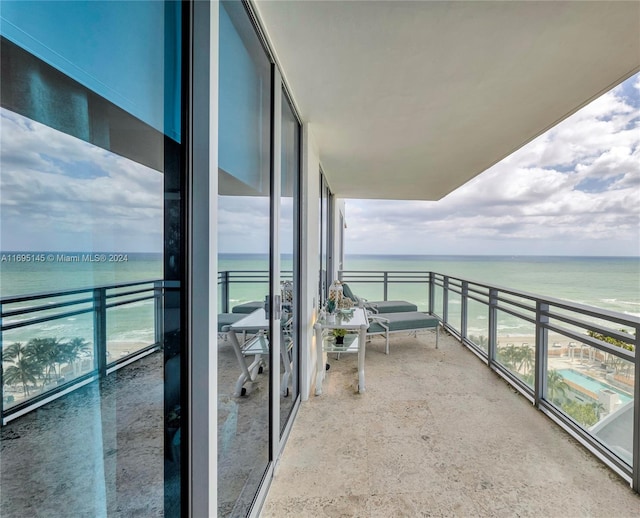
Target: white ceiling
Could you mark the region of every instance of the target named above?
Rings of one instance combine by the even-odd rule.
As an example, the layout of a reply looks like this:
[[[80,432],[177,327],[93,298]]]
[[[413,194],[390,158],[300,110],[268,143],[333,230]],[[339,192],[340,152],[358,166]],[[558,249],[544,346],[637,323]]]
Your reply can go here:
[[[254,3],[303,119],[310,123],[319,149],[323,169],[335,194],[347,198],[409,199],[437,200],[506,156],[640,68],[640,2],[507,2],[301,1],[258,1]]]

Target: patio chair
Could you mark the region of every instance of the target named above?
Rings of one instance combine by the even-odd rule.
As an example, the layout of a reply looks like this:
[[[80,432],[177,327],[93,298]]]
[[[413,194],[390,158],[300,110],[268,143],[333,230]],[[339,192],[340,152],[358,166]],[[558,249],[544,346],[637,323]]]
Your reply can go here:
[[[440,322],[438,318],[418,311],[403,312],[382,314],[367,313],[370,323],[367,333],[367,337],[375,335],[384,335],[386,340],[385,353],[389,355],[389,335],[393,333],[417,333],[417,331],[428,329],[434,329],[436,334],[436,349],[438,348],[439,326]]]
[[[414,304],[403,300],[381,301],[368,301],[355,295],[347,283],[342,283],[343,295],[353,301],[355,305],[358,305],[361,300],[365,308],[375,313],[385,314],[407,312],[417,312],[418,307]]]

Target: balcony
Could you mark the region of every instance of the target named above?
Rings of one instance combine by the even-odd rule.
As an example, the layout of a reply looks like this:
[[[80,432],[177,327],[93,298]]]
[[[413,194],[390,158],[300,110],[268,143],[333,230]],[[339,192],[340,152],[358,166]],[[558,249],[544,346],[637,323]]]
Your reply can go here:
[[[317,437],[318,441],[304,445],[293,440],[292,458],[308,459],[305,469],[320,470],[324,450],[361,453],[363,445],[384,433],[369,434],[384,422],[393,430],[400,429],[419,437],[432,435],[411,431],[406,419],[420,430],[433,421],[440,433],[448,426],[458,430],[460,422],[447,423],[458,408],[463,419],[476,414],[480,422],[471,420],[461,427],[474,433],[474,444],[482,436],[492,444],[509,445],[507,438],[496,442],[496,423],[510,428],[509,420],[524,424],[524,436],[544,422],[549,429],[544,441],[531,436],[524,444],[532,443],[556,460],[555,450],[574,446],[584,453],[571,438],[575,439],[634,487],[638,488],[638,417],[639,367],[636,354],[640,325],[637,317],[515,290],[424,271],[344,271],[339,276],[360,291],[373,290],[378,299],[401,293],[441,319],[443,326],[457,346],[451,345],[442,351],[421,348],[410,342],[397,342],[390,357],[379,356],[380,346],[373,342],[366,359],[367,380],[375,385],[362,398],[353,394],[354,377],[346,379],[354,368],[348,358],[342,358],[331,372],[328,392],[301,413],[323,417],[310,417],[308,422],[327,429],[327,435],[311,432],[299,423],[301,437]],[[496,408],[494,403],[503,397],[498,394],[487,399],[486,394],[497,386],[507,394],[518,393],[518,404],[532,414],[528,419],[509,417],[515,409]],[[235,283],[246,282],[241,272],[227,272],[219,276],[219,292],[223,300],[233,292]],[[408,409],[403,416],[380,420],[377,416],[386,414],[385,403],[418,408],[415,417]],[[505,334],[515,323],[528,330],[523,337]],[[448,439],[433,446],[442,453],[454,448]],[[353,494],[348,481],[341,481],[337,494]],[[474,359],[483,374],[471,377],[469,364]],[[505,465],[529,464],[517,456],[503,460]],[[359,418],[342,418],[333,405],[345,404],[344,413]],[[318,448],[317,454],[299,454],[298,448]],[[551,421],[568,432],[558,444],[558,431]],[[411,466],[414,454],[407,450],[401,453]],[[494,455],[507,454],[498,449],[484,461],[492,464]],[[466,407],[477,398],[486,399],[482,405]],[[371,482],[371,494],[377,494],[380,487]],[[526,406],[526,401],[532,403],[542,414]],[[355,435],[356,440],[344,442],[343,437]],[[496,375],[503,379],[511,390],[497,380]],[[499,487],[498,480],[491,480],[492,487]],[[513,468],[526,471],[526,465]],[[294,460],[293,469],[301,468]]]
[[[0,342],[3,346],[2,369],[2,397],[0,405],[0,415],[3,425],[51,401],[94,381],[105,378],[111,373],[160,349],[163,333],[162,311],[164,292],[171,289],[170,283],[156,280],[149,280],[0,298]],[[119,338],[126,329],[127,341]]]
[[[414,338],[394,337],[389,357],[384,354],[384,340],[376,338],[366,347],[367,393],[357,394],[356,355],[344,355],[338,360],[332,358],[322,397],[313,397],[300,408],[263,511],[262,517],[317,516],[632,516],[640,506],[640,499],[621,478],[615,476],[566,433],[561,432],[544,414],[535,410],[528,401],[452,336],[441,337],[436,351],[432,331]]]

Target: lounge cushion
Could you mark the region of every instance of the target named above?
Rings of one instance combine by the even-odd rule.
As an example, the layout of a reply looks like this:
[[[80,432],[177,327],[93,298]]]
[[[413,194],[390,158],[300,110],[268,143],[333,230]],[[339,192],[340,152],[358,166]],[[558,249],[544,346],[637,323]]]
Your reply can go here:
[[[394,313],[413,312],[417,312],[417,305],[411,303],[406,301],[398,300],[391,301],[382,301],[368,302],[365,306],[371,306],[376,312],[381,314]]]
[[[373,310],[378,313],[387,313],[408,312],[417,311],[417,306],[409,302],[402,300],[380,301],[367,301],[363,300],[364,306]],[[360,299],[353,292],[347,283],[342,283],[343,293],[344,296],[350,298],[357,305]]]
[[[252,313],[256,310],[264,307],[264,303],[261,301],[254,301],[248,302],[243,304],[237,305],[232,308],[232,313],[248,314]]]
[[[218,333],[223,332],[223,328],[232,324],[245,317],[246,315],[238,313],[224,313],[222,314],[218,314]]]
[[[411,331],[418,329],[429,328],[433,328],[437,327],[439,320],[435,317],[416,311],[404,312],[382,314],[376,315],[387,320],[383,323],[388,327],[390,332],[406,330]],[[367,332],[368,334],[383,333],[386,331],[379,322],[372,321]]]

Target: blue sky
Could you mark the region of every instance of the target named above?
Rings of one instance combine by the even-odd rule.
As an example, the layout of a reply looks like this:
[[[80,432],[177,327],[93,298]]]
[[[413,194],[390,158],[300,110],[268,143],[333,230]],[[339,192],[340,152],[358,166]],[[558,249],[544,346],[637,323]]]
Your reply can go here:
[[[0,148],[2,163],[0,174],[0,246],[2,250],[39,251],[102,251],[161,252],[163,247],[163,178],[161,173],[6,110],[0,108]]]
[[[346,253],[375,253],[420,254],[551,255],[623,255],[640,256],[640,74],[637,74],[583,108],[561,123],[437,202],[348,200],[346,210],[347,228],[345,242]]]
[[[438,202],[347,200],[346,253],[448,254],[529,255],[640,255],[640,74],[634,76]],[[162,208],[163,188],[160,173],[0,108],[2,168],[0,172],[0,247],[4,250],[78,250],[161,252],[163,224]],[[220,248],[221,252],[265,252],[268,248],[268,198],[221,197],[219,201]],[[292,242],[291,200],[286,200],[285,220],[287,243]]]

